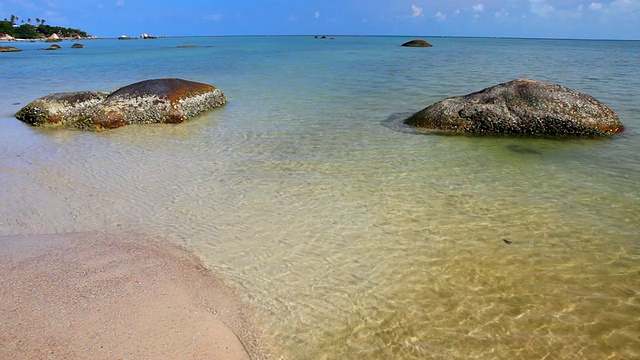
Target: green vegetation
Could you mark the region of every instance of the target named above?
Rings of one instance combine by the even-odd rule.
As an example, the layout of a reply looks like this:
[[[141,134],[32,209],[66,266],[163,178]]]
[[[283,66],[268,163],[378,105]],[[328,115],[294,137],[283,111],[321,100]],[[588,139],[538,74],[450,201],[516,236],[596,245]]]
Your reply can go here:
[[[0,34],[7,34],[12,35],[10,34],[14,31],[13,27],[10,22],[6,21],[0,21]]]
[[[42,35],[37,32],[35,28],[33,26],[26,24],[21,25],[21,26],[14,28],[14,34],[8,34],[16,38],[27,39],[36,39],[42,37]]]
[[[78,29],[55,26],[45,25],[46,20],[38,18],[34,19],[37,25],[31,25],[32,19],[28,18],[25,24],[25,20],[21,20],[21,25],[17,26],[20,18],[14,15],[11,15],[10,19],[5,18],[3,21],[0,21],[0,35],[6,34],[16,38],[29,39],[37,39],[47,37],[56,34],[61,37],[77,37],[75,36],[86,37],[90,36],[86,32]]]

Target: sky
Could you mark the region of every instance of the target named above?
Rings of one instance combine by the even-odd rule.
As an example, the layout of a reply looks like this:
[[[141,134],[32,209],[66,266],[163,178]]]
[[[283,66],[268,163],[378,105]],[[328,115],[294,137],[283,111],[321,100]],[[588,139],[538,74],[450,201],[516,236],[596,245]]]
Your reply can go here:
[[[138,36],[144,33],[160,36],[255,35],[386,35],[441,36],[523,37],[532,38],[611,39],[640,40],[640,0],[324,0],[320,1],[284,0],[96,0],[0,0],[0,20],[15,15],[26,22],[30,17],[34,24],[36,18],[45,19],[48,25],[77,28],[99,37]]]

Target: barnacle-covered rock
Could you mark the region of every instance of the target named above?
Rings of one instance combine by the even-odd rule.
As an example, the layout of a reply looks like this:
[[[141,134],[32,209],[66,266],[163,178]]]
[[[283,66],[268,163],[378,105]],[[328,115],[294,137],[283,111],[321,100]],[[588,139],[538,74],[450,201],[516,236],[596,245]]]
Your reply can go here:
[[[226,98],[220,90],[211,85],[179,79],[158,79],[143,81],[121,88],[110,94],[100,106],[98,111],[93,118],[94,125],[104,128],[113,128],[129,124],[168,123],[180,123],[201,113],[220,106],[226,102]]]
[[[35,100],[30,103],[17,112],[15,116],[20,120],[31,125],[38,126],[51,126],[72,125],[76,122],[91,118],[92,114],[96,111],[96,106],[102,102],[107,97],[108,93],[93,91],[82,91],[80,92],[74,92],[54,93]]]
[[[63,126],[89,130],[109,129],[131,124],[168,123],[180,123],[209,110],[224,104],[226,99],[220,90],[211,85],[179,79],[168,78],[147,80],[132,84],[119,89],[110,94],[91,91],[51,94],[33,101],[18,112],[16,118],[32,125],[41,126]]]
[[[517,79],[467,95],[448,98],[432,105],[416,113],[403,122],[408,125],[433,130],[440,133],[467,134],[499,134],[545,136],[605,136],[621,132],[624,128],[615,112],[590,95],[557,84],[526,79]]]

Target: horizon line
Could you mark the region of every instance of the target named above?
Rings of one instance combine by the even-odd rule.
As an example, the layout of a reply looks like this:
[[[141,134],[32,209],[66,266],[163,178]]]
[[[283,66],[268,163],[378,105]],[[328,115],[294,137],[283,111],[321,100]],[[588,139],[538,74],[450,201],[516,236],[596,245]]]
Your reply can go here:
[[[405,34],[340,34],[318,33],[309,33],[307,34],[229,34],[207,35],[153,35],[159,38],[173,38],[196,37],[312,37],[316,36],[339,37],[412,37],[435,38],[467,38],[490,39],[510,39],[533,40],[566,40],[589,41],[640,41],[640,39],[595,38],[545,37],[504,36],[485,36],[463,35],[427,35]],[[111,36],[103,37],[97,36],[97,39],[118,39],[118,36],[112,37]],[[138,36],[134,37],[130,37],[130,39],[135,39],[140,37]]]

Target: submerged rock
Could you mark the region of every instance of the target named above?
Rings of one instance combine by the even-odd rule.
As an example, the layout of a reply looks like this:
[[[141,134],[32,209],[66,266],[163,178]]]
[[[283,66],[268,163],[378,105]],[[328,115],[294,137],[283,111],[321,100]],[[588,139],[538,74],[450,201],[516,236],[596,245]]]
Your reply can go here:
[[[434,46],[430,43],[424,40],[418,39],[414,40],[412,40],[405,43],[400,46],[411,47],[430,47]]]
[[[47,48],[41,48],[38,50],[57,50],[61,49],[61,46],[56,44],[54,44],[52,45]]]
[[[0,52],[17,52],[22,51],[21,49],[11,46],[0,46]]]
[[[622,132],[624,128],[614,111],[589,95],[557,84],[526,79],[516,79],[468,95],[449,98],[434,104],[416,113],[404,121],[406,125],[435,130],[441,133],[500,134],[546,136],[604,136]]]
[[[40,126],[63,126],[90,130],[109,129],[131,124],[166,123],[179,123],[225,103],[226,99],[221,91],[213,86],[206,84],[179,79],[156,79],[139,82],[119,89],[110,94],[92,91],[51,94],[33,101],[16,113],[16,118],[31,125]]]
[[[214,46],[210,45],[202,45],[190,44],[186,44],[184,45],[180,45],[176,47],[179,48],[210,48]]]
[[[83,48],[86,46],[80,43],[76,43],[72,45],[71,48]]]

